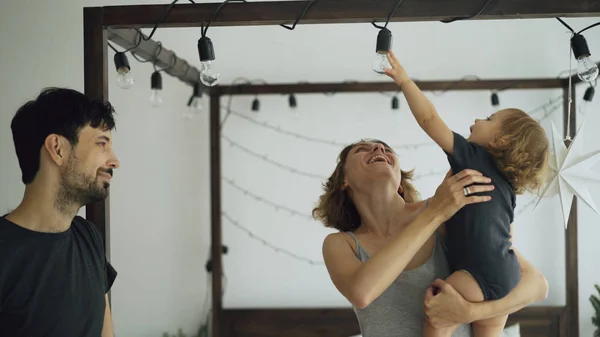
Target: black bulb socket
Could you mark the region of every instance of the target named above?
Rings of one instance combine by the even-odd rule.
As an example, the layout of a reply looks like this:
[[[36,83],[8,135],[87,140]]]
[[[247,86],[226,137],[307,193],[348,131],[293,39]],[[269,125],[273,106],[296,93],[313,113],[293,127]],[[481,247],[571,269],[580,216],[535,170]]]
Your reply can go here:
[[[584,94],[584,95],[583,99],[588,102],[590,102],[592,101],[595,94],[595,88],[591,86],[587,88]]]
[[[151,76],[151,89],[162,90],[162,77],[159,71],[154,71]]]
[[[576,59],[578,59],[591,56],[591,54],[588,46],[586,40],[583,35],[577,34],[575,34],[571,39],[571,47],[574,55]]]
[[[215,59],[215,55],[213,46],[212,42],[209,37],[203,36],[205,37],[201,37],[198,41],[198,49],[199,57],[201,62],[210,61],[214,60]]]
[[[398,110],[399,108],[399,101],[398,97],[394,96],[392,99],[391,104],[393,110]]]
[[[393,42],[392,34],[390,30],[386,28],[381,28],[377,36],[376,51],[376,52],[381,53],[387,53],[392,47],[392,40]]]
[[[197,97],[202,97],[202,85],[200,82],[196,82],[193,87],[193,93],[190,97],[188,101],[187,106],[191,106],[193,99]]]
[[[491,98],[491,102],[492,106],[498,106],[500,104],[499,101],[499,97],[497,93],[492,93]]]
[[[117,72],[118,71],[122,68],[126,68],[129,71],[131,68],[126,55],[124,52],[116,52],[114,56],[114,61]]]
[[[259,111],[260,105],[260,103],[258,99],[259,98],[255,98],[252,103],[252,108],[251,106],[252,111],[256,111],[255,112]]]

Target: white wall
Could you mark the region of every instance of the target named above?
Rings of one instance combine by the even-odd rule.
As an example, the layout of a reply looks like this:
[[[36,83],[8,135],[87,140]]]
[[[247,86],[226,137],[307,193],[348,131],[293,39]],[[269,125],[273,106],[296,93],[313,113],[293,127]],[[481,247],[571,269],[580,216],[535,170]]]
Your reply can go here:
[[[311,265],[272,250],[228,222],[229,217],[258,237],[300,256],[320,262],[321,239],[330,231],[306,217],[320,193],[320,180],[302,175],[301,171],[326,177],[333,169],[340,146],[307,141],[281,132],[288,131],[310,137],[345,143],[366,137],[376,137],[395,145],[429,142],[414,122],[402,97],[400,111],[390,111],[390,98],[380,94],[338,94],[333,96],[297,95],[298,109],[291,113],[285,96],[260,96],[261,112],[250,112],[251,97],[235,97],[231,103],[235,113],[228,120],[222,134],[236,143],[232,146],[223,138],[222,166],[223,184],[223,236],[230,253],[224,257],[226,282],[224,301],[226,307],[292,307],[347,306],[347,302],[335,291],[322,265]],[[207,114],[191,122],[180,119],[191,89],[170,77],[164,76],[165,106],[157,111],[148,105],[150,66],[130,58],[137,81],[136,87],[126,92],[116,87],[111,54],[109,50],[110,96],[118,111],[115,145],[122,164],[111,187],[112,261],[120,273],[112,291],[116,331],[123,336],[157,336],[180,327],[190,334],[201,322],[207,286],[204,266],[209,248],[210,201],[208,134]],[[568,35],[556,20],[516,20],[484,22],[390,24],[395,36],[395,50],[415,79],[455,79],[471,73],[483,78],[512,77],[552,77],[568,67]],[[58,85],[83,89],[82,6],[97,5],[96,1],[61,0],[50,3],[27,1],[9,2],[0,13],[0,40],[7,46],[0,55],[1,87],[4,108],[0,117],[6,129],[0,133],[1,173],[0,208],[4,211],[16,206],[23,190],[8,125],[17,107],[45,86]],[[276,82],[366,80],[380,80],[370,69],[376,32],[370,24],[323,26],[299,26],[292,32],[276,27],[227,28],[211,27],[208,35],[212,38],[224,84],[239,76]],[[549,298],[540,305],[564,305],[564,235],[557,198],[541,206],[535,214],[522,213],[517,217],[516,245],[547,277],[551,286]],[[599,217],[580,202],[579,220],[581,337],[592,335],[591,308],[588,298],[600,277],[593,258],[600,253],[595,238],[600,234]],[[493,112],[487,91],[430,95],[451,127],[464,134],[473,119]],[[417,168],[416,173],[440,172],[448,167],[442,153],[434,147],[398,149],[404,168]],[[198,64],[196,45],[200,29],[159,29],[154,37],[191,62]],[[529,111],[561,94],[559,90],[506,91],[500,94],[502,106],[517,106]],[[586,149],[593,149],[600,99],[597,95],[594,105],[587,108],[589,138]],[[433,193],[443,174],[417,179],[416,185],[425,197]],[[585,33],[592,52],[600,53],[600,28]],[[543,122],[548,131],[552,119],[562,131],[562,117],[560,108]],[[574,28],[586,27],[593,19],[569,19]],[[279,132],[251,122],[246,118],[280,128]],[[59,13],[62,26],[57,26],[50,12]],[[519,206],[529,203],[529,196],[519,197]],[[28,19],[35,20],[36,26],[21,26]],[[290,215],[286,207],[297,211],[300,215]],[[248,151],[269,157],[260,159]],[[595,192],[595,200],[600,203],[600,194]],[[585,88],[580,87],[578,103]]]

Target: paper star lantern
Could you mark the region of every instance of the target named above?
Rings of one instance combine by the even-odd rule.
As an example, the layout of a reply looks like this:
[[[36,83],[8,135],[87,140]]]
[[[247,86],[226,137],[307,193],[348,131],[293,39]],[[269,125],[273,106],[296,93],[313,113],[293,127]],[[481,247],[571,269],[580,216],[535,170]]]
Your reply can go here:
[[[546,187],[543,191],[540,198],[534,207],[534,210],[544,197],[551,197],[558,193],[561,205],[565,229],[567,228],[573,197],[576,196],[583,201],[595,212],[600,215],[600,213],[589,192],[589,183],[593,181],[600,182],[600,176],[592,171],[592,167],[600,160],[600,150],[596,150],[588,153],[583,153],[583,133],[585,122],[581,126],[568,149],[564,143],[563,138],[552,122],[552,142],[554,146],[554,153],[549,157],[550,178]]]

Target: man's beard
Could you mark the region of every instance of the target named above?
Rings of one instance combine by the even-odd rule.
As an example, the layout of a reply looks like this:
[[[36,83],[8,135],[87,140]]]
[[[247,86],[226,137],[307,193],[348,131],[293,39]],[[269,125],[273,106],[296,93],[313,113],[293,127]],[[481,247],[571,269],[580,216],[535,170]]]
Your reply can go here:
[[[62,212],[66,213],[76,211],[83,206],[104,200],[108,195],[109,182],[98,183],[98,175],[90,175],[77,171],[77,160],[72,153],[68,161],[67,166],[61,177],[61,181],[57,195],[55,207]]]

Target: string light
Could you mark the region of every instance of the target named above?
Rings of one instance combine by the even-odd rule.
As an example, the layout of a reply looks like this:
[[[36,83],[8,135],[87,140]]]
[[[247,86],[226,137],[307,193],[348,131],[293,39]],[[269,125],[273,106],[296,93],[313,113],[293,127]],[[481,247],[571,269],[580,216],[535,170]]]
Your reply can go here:
[[[312,215],[299,211],[293,209],[286,206],[275,203],[255,194],[252,192],[237,185],[233,179],[225,178],[227,177],[222,177],[222,180],[228,183],[228,184],[244,194],[245,195],[252,198],[257,201],[271,206],[277,211],[283,210],[294,216],[299,216],[313,221]]]
[[[279,126],[275,126],[266,122],[261,122],[247,115],[231,109],[226,109],[227,115],[233,115],[237,117],[253,124],[285,135],[294,137],[301,140],[322,144],[325,144],[338,147],[344,147],[348,145],[348,142],[342,142],[314,137],[312,137],[299,133],[283,129]],[[436,146],[435,142],[428,142],[426,143],[396,145],[392,145],[393,150],[415,150],[427,147]],[[552,106],[563,100],[562,94],[537,107],[530,111],[529,115],[533,115],[541,111],[547,111],[548,106]],[[549,116],[544,115],[542,119],[544,119]]]
[[[238,149],[260,160],[278,167],[282,169],[298,175],[301,175],[309,178],[316,179],[320,181],[324,181],[328,179],[326,176],[302,171],[295,168],[291,166],[283,164],[271,159],[269,159],[267,155],[263,155],[253,151],[238,143],[234,141],[230,138],[222,134],[222,139],[228,142],[230,146]],[[446,170],[434,170],[415,175],[413,179],[420,179],[425,177],[436,176],[441,173],[444,174],[448,171]]]
[[[268,158],[267,155],[262,155],[253,151],[234,141],[228,137],[222,134],[222,139],[227,141],[231,147],[235,147],[244,152],[263,161],[276,166],[280,168],[296,174],[316,179],[323,181],[323,180],[327,180],[327,177],[316,174],[304,172],[290,166],[282,164],[278,162]]]
[[[275,126],[265,122],[260,122],[251,117],[245,115],[245,114],[229,109],[228,114],[234,115],[239,118],[243,119],[251,123],[265,128],[270,129],[276,132],[290,136],[306,141],[317,143],[330,145],[338,147],[343,147],[348,145],[350,143],[344,143],[333,140],[329,140],[312,137],[302,134],[287,130],[285,130],[278,126]],[[415,149],[427,146],[433,146],[437,144],[430,142],[427,143],[417,144],[402,145],[398,145],[392,146],[395,150],[400,149]]]
[[[241,230],[245,232],[251,238],[261,243],[265,246],[269,248],[278,253],[281,253],[300,261],[306,262],[311,265],[324,265],[324,261],[319,261],[307,258],[294,253],[284,248],[277,246],[273,244],[261,237],[255,234],[250,230],[235,220],[225,212],[223,210],[222,214],[223,218],[227,219],[229,223]]]

